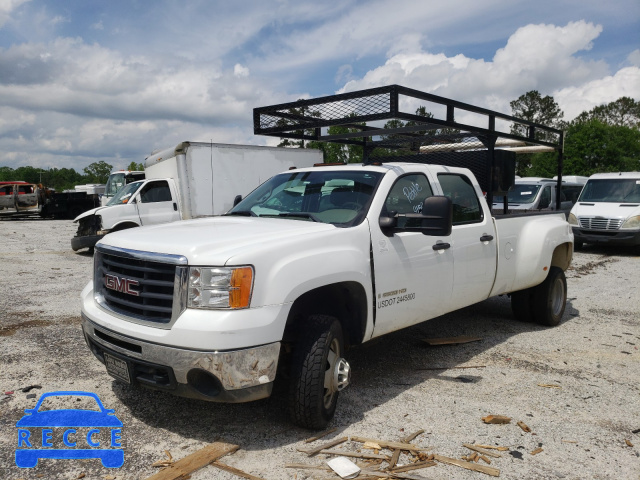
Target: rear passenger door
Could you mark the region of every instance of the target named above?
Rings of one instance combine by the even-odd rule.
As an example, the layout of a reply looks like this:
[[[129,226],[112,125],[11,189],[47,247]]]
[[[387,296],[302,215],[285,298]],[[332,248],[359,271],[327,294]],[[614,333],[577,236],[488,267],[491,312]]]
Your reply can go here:
[[[479,192],[468,177],[464,174],[446,173],[438,173],[438,180],[444,194],[452,199],[453,207],[453,224],[451,238],[451,249],[454,261],[453,272],[453,295],[451,300],[452,310],[473,304],[488,298],[495,278],[497,257],[497,248],[495,228],[492,217],[485,212],[479,197]]]

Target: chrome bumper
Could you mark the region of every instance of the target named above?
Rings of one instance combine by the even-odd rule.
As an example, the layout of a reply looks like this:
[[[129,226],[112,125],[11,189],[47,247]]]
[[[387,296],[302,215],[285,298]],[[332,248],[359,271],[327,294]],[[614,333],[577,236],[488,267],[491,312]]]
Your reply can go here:
[[[133,365],[137,363],[167,367],[171,370],[176,383],[175,387],[151,385],[144,381],[138,382],[145,386],[174,390],[176,395],[198,398],[212,401],[231,402],[250,401],[270,395],[272,383],[275,379],[280,349],[280,342],[233,351],[203,351],[191,350],[150,343],[126,336],[98,326],[82,314],[82,326],[86,341],[96,357],[105,363],[98,350],[102,349],[116,354]],[[193,379],[199,377],[193,372],[205,372],[216,379],[223,389],[219,392],[212,395],[208,389],[199,388]],[[244,389],[249,389],[246,396],[241,393]]]

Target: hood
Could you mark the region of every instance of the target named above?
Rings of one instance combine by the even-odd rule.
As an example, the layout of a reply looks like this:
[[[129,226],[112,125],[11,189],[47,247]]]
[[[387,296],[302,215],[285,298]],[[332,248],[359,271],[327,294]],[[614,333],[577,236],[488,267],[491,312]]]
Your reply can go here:
[[[98,214],[106,209],[113,213],[112,218],[116,218],[118,214],[113,209],[119,208],[129,205],[127,204],[116,204],[118,205],[103,206],[92,209],[84,212],[75,218],[73,221],[76,222],[83,218],[89,217],[89,216]]]
[[[625,219],[631,216],[640,215],[640,204],[636,203],[619,203],[597,202],[578,202],[573,206],[571,213],[578,217],[599,217],[606,218]]]
[[[89,216],[94,215],[99,211],[107,207],[98,207],[90,210],[88,210],[79,215],[72,221],[77,222],[81,219]]]
[[[295,239],[299,241],[299,237],[323,234],[344,229],[328,224],[290,219],[223,216],[182,221],[166,224],[138,228],[112,233],[103,238],[98,244],[140,251],[186,256],[189,264],[212,265],[225,265],[230,258],[240,253],[245,254],[254,249],[263,249],[268,245],[283,245]]]

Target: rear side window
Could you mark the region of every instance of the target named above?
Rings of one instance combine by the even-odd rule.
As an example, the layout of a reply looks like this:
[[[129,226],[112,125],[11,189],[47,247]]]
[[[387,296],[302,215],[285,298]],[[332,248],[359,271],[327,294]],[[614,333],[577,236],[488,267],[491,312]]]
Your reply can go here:
[[[465,175],[451,174],[438,174],[438,179],[443,190],[444,195],[451,198],[453,206],[453,225],[458,225],[481,222],[483,219],[483,213],[477,196],[474,188],[470,180]]]

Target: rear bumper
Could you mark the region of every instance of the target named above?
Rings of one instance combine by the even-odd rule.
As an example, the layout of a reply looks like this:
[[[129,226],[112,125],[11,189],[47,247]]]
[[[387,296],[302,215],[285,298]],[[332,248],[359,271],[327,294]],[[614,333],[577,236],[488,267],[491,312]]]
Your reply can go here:
[[[101,362],[105,364],[105,353],[126,363],[128,368],[131,383],[154,389],[163,390],[178,396],[225,403],[240,403],[268,397],[271,393],[276,374],[280,349],[280,342],[250,348],[231,351],[202,351],[177,348],[148,342],[122,335],[97,325],[83,314],[83,330],[86,342],[93,353]]]
[[[640,245],[640,231],[626,231],[622,230],[610,231],[604,231],[586,230],[579,227],[572,227],[575,241],[580,241],[585,243],[607,245],[633,246]]]

